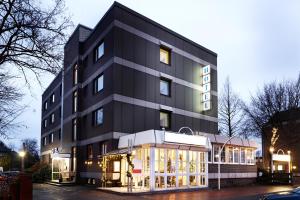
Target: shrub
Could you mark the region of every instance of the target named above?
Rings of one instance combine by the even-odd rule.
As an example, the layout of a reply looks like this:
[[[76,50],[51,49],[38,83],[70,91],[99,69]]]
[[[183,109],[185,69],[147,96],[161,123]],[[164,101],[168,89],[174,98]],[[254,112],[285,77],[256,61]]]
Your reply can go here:
[[[34,165],[30,168],[30,169],[32,173],[32,182],[35,183],[41,183],[51,179],[51,169],[49,165],[42,163],[38,163]]]

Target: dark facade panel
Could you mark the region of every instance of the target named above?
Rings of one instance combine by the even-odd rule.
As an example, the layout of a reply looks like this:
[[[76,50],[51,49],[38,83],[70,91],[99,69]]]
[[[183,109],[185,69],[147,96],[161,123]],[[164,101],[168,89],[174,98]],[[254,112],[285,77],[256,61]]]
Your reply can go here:
[[[160,111],[155,109],[147,108],[130,104],[114,101],[114,131],[117,132],[131,133],[138,132],[137,130],[142,131],[152,129],[160,130],[159,118]],[[172,113],[171,116],[171,126],[170,130],[176,132],[182,127],[187,126],[192,127],[194,131],[204,132],[209,133],[217,133],[217,123],[195,118],[190,117]]]
[[[175,45],[179,44],[175,41],[179,37],[181,41],[182,39],[183,45],[183,50],[184,50],[211,63],[215,65],[217,65],[217,55],[209,50],[208,50],[193,42],[168,29],[149,19],[145,19],[145,17],[141,17],[141,15],[133,11],[132,12],[128,12],[129,9],[117,7],[115,9],[116,16],[115,14],[116,19],[120,21],[146,33],[172,45],[178,47]]]

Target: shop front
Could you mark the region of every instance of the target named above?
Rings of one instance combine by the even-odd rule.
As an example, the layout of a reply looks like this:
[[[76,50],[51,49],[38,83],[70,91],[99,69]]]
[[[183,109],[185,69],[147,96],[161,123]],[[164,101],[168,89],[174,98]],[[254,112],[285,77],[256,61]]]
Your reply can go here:
[[[70,170],[71,163],[71,159],[70,154],[54,153],[51,155],[52,161],[51,165],[52,169],[52,174],[51,181],[56,182],[62,183],[63,182],[75,182],[75,173]]]
[[[203,188],[208,186],[208,156],[207,152],[211,149],[211,144],[209,139],[205,136],[193,135],[187,135],[164,131],[150,130],[130,135],[124,136],[119,139],[118,151],[110,152],[100,158],[102,170],[102,187],[107,189],[126,192],[135,192],[152,191],[182,189],[195,188]]]

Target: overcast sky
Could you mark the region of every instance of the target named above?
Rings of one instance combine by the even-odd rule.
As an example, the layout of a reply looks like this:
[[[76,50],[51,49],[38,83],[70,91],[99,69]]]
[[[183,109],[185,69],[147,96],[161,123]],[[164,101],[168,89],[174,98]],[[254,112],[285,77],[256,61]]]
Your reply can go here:
[[[219,92],[226,77],[229,76],[235,90],[245,101],[249,100],[250,94],[252,94],[265,83],[276,80],[289,79],[296,79],[300,71],[300,1],[283,1],[275,0],[263,1],[259,0],[243,1],[238,0],[234,1],[190,0],[181,1],[167,0],[120,0],[119,2],[132,9],[161,24],[213,51],[218,54],[218,74]],[[52,74],[43,76],[43,87],[38,86],[38,84],[34,83],[30,93],[28,90],[23,102],[29,107],[19,119],[27,127],[19,133],[14,134],[13,140],[6,141],[7,144],[12,143],[18,148],[22,138],[32,137],[40,140],[41,112],[41,95],[44,89],[50,82],[53,78]],[[71,16],[75,26],[79,23],[93,28],[112,4],[112,0],[66,0],[66,5]]]

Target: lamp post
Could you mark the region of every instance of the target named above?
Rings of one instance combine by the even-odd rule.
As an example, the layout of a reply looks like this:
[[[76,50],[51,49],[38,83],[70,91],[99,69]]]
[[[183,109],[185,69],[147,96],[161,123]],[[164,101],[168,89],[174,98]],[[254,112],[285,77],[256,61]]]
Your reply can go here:
[[[220,169],[221,157],[221,153],[225,146],[229,141],[235,137],[236,136],[231,136],[223,145],[221,149],[219,149],[218,156],[218,190],[220,190],[220,182],[221,180],[220,181],[221,177]]]
[[[19,152],[19,156],[21,157],[21,170],[23,173],[24,169],[24,158],[26,154],[27,153],[23,150]]]
[[[274,148],[272,145],[269,149],[271,156],[271,172],[273,175],[273,156]]]

